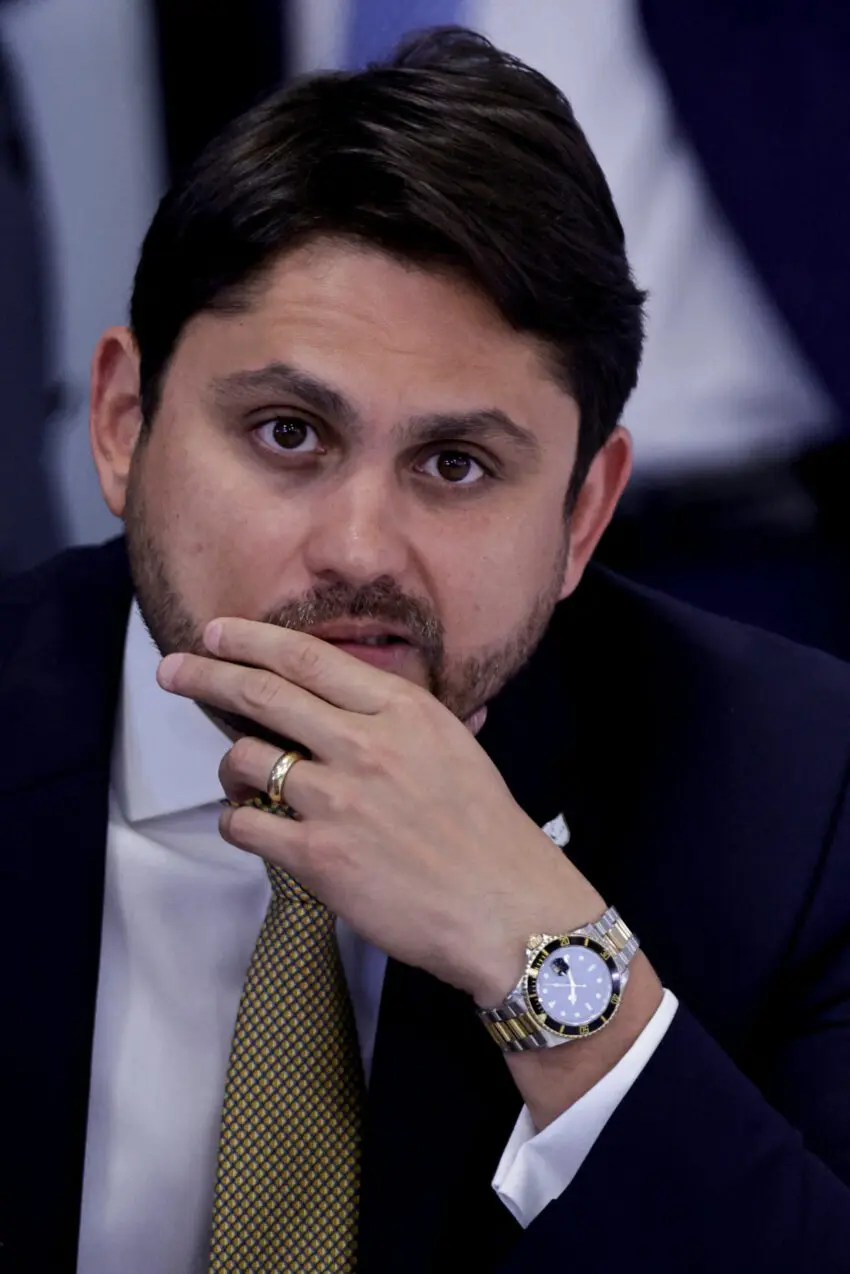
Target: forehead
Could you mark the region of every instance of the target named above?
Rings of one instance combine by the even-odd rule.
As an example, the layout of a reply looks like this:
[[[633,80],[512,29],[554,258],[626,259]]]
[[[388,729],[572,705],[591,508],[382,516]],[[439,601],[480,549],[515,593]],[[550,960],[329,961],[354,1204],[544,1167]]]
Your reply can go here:
[[[380,251],[333,240],[320,240],[290,252],[271,266],[239,315],[204,313],[191,320],[180,344],[180,361],[201,377],[281,360],[334,384],[365,412],[374,411],[379,402],[391,410],[440,410],[496,405],[524,416],[575,409],[574,401],[553,378],[542,345],[532,337],[513,330],[483,294],[459,276],[406,264]]]

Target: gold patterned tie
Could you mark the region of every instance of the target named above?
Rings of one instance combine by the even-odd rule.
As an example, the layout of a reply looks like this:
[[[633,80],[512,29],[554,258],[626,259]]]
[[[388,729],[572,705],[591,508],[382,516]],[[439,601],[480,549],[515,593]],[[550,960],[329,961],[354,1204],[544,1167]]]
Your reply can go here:
[[[361,1128],[364,1085],[353,1014],[336,943],[333,915],[284,871],[268,866],[272,896],[243,987],[230,1055],[221,1126],[209,1269],[212,1274],[310,1274],[348,1274],[355,1269]]]

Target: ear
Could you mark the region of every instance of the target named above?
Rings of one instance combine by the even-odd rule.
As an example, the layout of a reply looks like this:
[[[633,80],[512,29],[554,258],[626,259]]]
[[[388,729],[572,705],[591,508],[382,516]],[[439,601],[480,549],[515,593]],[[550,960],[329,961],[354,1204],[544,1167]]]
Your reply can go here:
[[[560,597],[565,598],[577,587],[590,558],[612,517],[632,470],[632,440],[627,430],[619,426],[596,455],[577,499],[570,518],[570,534],[569,555]]]
[[[127,327],[114,327],[106,331],[99,341],[92,360],[90,384],[90,440],[103,496],[111,512],[118,517],[123,516],[130,465],[141,434],[142,418],[139,394],[139,358],[134,339]]]

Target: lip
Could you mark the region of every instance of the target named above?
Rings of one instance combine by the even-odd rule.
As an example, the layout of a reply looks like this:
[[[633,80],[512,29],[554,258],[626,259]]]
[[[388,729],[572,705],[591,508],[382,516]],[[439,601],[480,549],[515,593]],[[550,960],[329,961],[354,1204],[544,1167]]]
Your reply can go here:
[[[412,646],[409,634],[404,628],[372,621],[340,621],[318,625],[309,631],[311,635],[334,644],[353,644],[380,637],[395,637]]]
[[[409,673],[414,666],[411,662],[411,657],[417,654],[416,647],[405,641],[379,646],[369,646],[360,641],[332,641],[335,647],[362,661],[382,669],[404,675],[405,670]]]

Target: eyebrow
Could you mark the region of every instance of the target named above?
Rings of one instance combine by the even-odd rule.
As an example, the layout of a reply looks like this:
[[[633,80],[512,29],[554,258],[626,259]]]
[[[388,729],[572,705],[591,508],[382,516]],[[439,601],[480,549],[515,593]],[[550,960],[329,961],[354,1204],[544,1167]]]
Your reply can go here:
[[[353,429],[359,428],[358,416],[351,403],[340,393],[327,383],[293,366],[280,362],[274,362],[255,370],[241,370],[214,379],[209,386],[214,404],[222,409],[242,404],[246,398],[254,398],[260,395],[293,395],[317,414],[336,419]]]
[[[534,434],[519,425],[500,408],[487,408],[467,411],[429,414],[415,417],[400,427],[396,434],[405,445],[421,445],[427,443],[450,442],[461,438],[483,444],[506,440],[529,460],[540,460],[540,446]]]
[[[292,395],[317,414],[340,423],[355,437],[362,434],[362,421],[350,400],[328,383],[286,363],[274,362],[258,369],[236,371],[211,381],[210,390],[215,405],[223,410],[240,405],[248,398],[255,398],[259,395]],[[541,457],[540,445],[534,433],[521,426],[500,408],[488,407],[463,411],[426,413],[412,418],[395,429],[394,436],[403,446],[420,446],[424,444],[455,441],[461,438],[482,443],[505,440],[530,461],[539,461]]]

